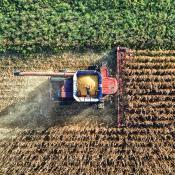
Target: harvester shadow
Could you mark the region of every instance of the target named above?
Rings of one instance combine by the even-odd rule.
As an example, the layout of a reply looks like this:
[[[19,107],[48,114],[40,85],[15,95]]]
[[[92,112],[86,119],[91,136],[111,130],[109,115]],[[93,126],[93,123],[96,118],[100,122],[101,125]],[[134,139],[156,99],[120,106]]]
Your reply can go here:
[[[21,128],[33,128],[44,127],[44,128],[52,126],[56,123],[59,123],[60,125],[64,124],[67,120],[71,118],[71,116],[78,115],[83,110],[84,110],[90,106],[84,105],[78,104],[78,105],[73,103],[73,104],[65,106],[61,106],[57,103],[52,102],[49,97],[49,81],[46,81],[41,84],[34,89],[33,91],[28,94],[26,99],[21,102],[9,106],[0,113],[0,126],[3,127],[8,127],[12,128],[16,127]]]

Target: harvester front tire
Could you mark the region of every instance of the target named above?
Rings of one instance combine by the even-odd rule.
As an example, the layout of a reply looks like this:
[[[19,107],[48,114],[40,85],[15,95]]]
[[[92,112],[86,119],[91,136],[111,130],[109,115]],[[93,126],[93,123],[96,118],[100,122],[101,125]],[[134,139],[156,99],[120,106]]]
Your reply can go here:
[[[104,103],[98,103],[97,105],[97,109],[102,110],[100,109],[104,109],[105,105],[104,107]]]

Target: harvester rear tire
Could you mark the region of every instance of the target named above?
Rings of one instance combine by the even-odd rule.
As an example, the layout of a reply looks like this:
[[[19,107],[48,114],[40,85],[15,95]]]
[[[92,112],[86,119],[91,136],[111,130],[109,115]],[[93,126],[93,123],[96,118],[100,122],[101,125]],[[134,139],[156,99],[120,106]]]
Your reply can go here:
[[[100,103],[97,104],[97,109],[102,110],[100,109],[104,109],[105,105],[104,107],[104,102]]]

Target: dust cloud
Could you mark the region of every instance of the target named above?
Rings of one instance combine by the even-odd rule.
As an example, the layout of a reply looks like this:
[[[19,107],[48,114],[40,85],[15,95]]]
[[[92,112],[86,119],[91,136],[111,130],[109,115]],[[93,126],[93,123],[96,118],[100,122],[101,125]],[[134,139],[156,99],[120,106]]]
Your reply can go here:
[[[51,88],[51,86],[47,77],[24,77],[18,77],[23,79],[23,86],[20,87],[15,95],[17,98],[17,102],[15,102],[11,105],[6,107],[6,109],[0,112],[0,138],[12,136],[21,131],[25,129],[38,129],[36,130],[45,129],[56,125],[58,126],[69,125],[70,127],[76,125],[84,126],[97,125],[111,125],[114,121],[115,115],[112,115],[115,113],[114,108],[106,104],[105,110],[97,110],[97,106],[93,104],[79,103],[74,102],[70,104],[65,105],[61,105],[56,102],[51,101],[49,96],[49,92]]]
[[[49,115],[48,115],[50,99],[49,101],[49,81],[47,77],[27,77],[25,80],[25,85],[20,87],[18,90],[18,94],[16,93],[14,98],[18,97],[17,98],[16,102],[15,102],[9,106],[8,106],[0,112],[0,138],[6,137],[3,135],[5,134],[10,135],[10,133],[17,132],[23,129],[40,127],[44,127],[49,121]]]

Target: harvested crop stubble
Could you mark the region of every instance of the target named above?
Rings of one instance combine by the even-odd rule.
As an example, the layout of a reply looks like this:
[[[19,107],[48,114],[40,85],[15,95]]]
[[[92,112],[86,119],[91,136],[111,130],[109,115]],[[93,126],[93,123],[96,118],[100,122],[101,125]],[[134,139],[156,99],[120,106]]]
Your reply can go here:
[[[9,145],[9,142],[0,142],[0,147],[6,147],[6,150],[1,151],[1,166],[6,167],[6,174],[15,173],[20,173],[24,172],[28,173],[51,174],[55,174],[58,172],[61,174],[113,174],[120,173],[131,174],[135,172],[145,174],[164,174],[174,172],[173,160],[174,161],[172,137],[172,132],[163,130],[161,134],[156,131],[151,131],[151,129],[144,130],[145,132],[137,130],[130,132],[126,129],[106,128],[101,127],[91,128],[86,127],[72,126],[73,127],[52,128],[46,131],[26,131],[23,133]],[[10,154],[8,157],[6,153]]]

